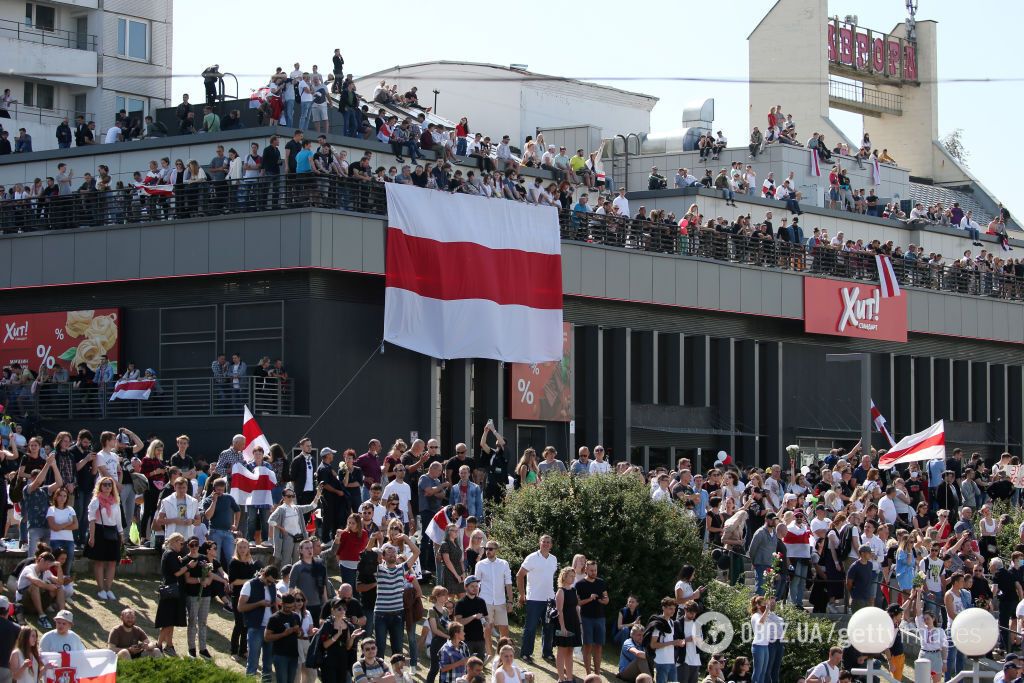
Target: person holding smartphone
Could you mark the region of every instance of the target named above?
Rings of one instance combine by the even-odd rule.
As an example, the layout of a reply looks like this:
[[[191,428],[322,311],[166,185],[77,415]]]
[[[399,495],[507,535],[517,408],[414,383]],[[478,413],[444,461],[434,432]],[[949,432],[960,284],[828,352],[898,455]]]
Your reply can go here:
[[[559,589],[555,597],[555,605],[558,627],[554,635],[554,644],[556,648],[556,665],[557,681],[574,681],[574,669],[573,649],[582,646],[580,608],[575,586],[576,571],[571,565],[562,569],[559,575]]]

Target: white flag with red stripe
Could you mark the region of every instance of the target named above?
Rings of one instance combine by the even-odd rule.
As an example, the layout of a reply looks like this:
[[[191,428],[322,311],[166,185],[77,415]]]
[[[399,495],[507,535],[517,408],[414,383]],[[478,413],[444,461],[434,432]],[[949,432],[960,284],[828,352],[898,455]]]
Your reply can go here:
[[[809,170],[810,175],[815,176],[821,176],[821,172],[819,162],[819,158],[816,149],[812,149],[808,150],[810,155]]]
[[[152,391],[156,384],[156,380],[148,379],[142,379],[138,380],[120,380],[116,382],[109,400],[112,401],[119,399],[126,400],[149,400]]]
[[[897,297],[901,295],[901,291],[890,256],[884,255],[876,255],[875,258],[879,276],[881,297],[884,298]]]
[[[247,405],[244,408],[242,434],[245,438],[245,447],[243,450],[243,456],[247,462],[252,462],[254,458],[253,453],[253,448],[259,445],[263,450],[264,454],[268,453],[270,449],[270,445]]]
[[[135,188],[148,195],[155,196],[173,196],[174,192],[174,185],[168,184],[149,185],[142,183],[136,183]]]
[[[880,163],[877,157],[873,157],[872,162],[872,182],[874,186],[878,187],[881,183]]]
[[[388,214],[384,340],[435,358],[487,358],[510,362],[532,363],[561,360],[563,352],[561,251],[557,210],[550,206],[539,207],[512,202],[494,202],[482,197],[423,190],[412,185],[387,183]]]
[[[263,466],[257,467],[251,470],[242,463],[234,463],[230,475],[230,494],[239,506],[264,505],[273,505],[271,491],[277,485],[276,475],[270,468]]]
[[[97,649],[66,652],[41,652],[40,656],[44,663],[53,664],[52,668],[45,668],[45,683],[116,683],[117,663],[116,654],[110,649]]]
[[[945,446],[944,422],[941,420],[924,431],[904,437],[879,459],[878,469],[889,469],[896,465],[911,462],[945,458],[946,453]]]
[[[446,529],[450,524],[454,524],[461,528],[465,528],[465,519],[461,517],[456,518],[454,510],[454,506],[449,505],[441,508],[432,518],[425,532],[430,539],[436,544],[440,544],[444,542]]]
[[[888,429],[886,420],[872,400],[871,403],[871,414],[872,420],[877,430],[884,435],[891,448],[895,443]]]

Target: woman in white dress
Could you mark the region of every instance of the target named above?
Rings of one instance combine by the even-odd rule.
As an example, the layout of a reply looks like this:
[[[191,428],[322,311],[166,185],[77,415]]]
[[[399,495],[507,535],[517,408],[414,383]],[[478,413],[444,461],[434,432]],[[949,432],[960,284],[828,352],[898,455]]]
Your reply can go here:
[[[493,675],[491,679],[492,683],[533,683],[534,676],[532,672],[525,671],[518,666],[514,661],[514,647],[506,644],[500,648]]]
[[[16,643],[9,660],[10,679],[14,683],[36,683],[43,679],[43,670],[52,666],[44,664],[38,651],[38,631],[34,628],[27,626],[22,626],[17,638]]]

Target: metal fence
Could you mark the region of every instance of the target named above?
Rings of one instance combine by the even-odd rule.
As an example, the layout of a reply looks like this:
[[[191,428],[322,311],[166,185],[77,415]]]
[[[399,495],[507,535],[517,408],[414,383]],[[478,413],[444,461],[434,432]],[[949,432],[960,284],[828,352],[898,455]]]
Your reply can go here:
[[[896,93],[889,93],[857,83],[851,83],[829,78],[829,98],[840,100],[865,107],[874,110],[898,115],[902,113],[902,96]]]
[[[246,180],[212,181],[176,185],[171,196],[150,195],[137,188],[79,192],[64,196],[42,197],[0,203],[0,230],[6,233],[111,224],[139,223],[308,207],[346,210],[385,216],[386,200],[383,182],[330,175],[300,174],[265,176]],[[826,246],[812,247],[758,236],[700,229],[683,236],[676,225],[590,213],[583,214],[562,210],[559,214],[562,239],[658,253],[680,255],[859,280],[878,281],[877,271],[872,253],[848,252]],[[1024,300],[1024,281],[1018,265],[1016,272],[986,272],[954,264],[936,265],[894,257],[893,264],[901,285],[1014,300]]]
[[[8,110],[11,117],[20,124],[34,121],[41,124],[54,125],[59,125],[65,117],[69,120],[69,125],[73,130],[75,117],[81,114],[87,121],[93,119],[93,114],[89,112],[82,112],[70,109],[52,108],[48,109],[36,106],[29,106],[19,103],[13,103]]]
[[[37,44],[50,45],[81,50],[96,51],[97,41],[96,35],[82,32],[29,25],[22,22],[4,19],[0,19],[0,36]]]
[[[291,379],[252,377],[243,377],[238,386],[210,377],[159,379],[148,400],[109,400],[114,385],[77,387],[73,383],[40,385],[36,394],[32,394],[26,390],[16,396],[7,395],[1,397],[11,413],[35,415],[43,419],[69,419],[155,417],[181,417],[185,416],[206,417],[222,415],[238,417],[246,404],[258,415],[294,415],[295,380]]]

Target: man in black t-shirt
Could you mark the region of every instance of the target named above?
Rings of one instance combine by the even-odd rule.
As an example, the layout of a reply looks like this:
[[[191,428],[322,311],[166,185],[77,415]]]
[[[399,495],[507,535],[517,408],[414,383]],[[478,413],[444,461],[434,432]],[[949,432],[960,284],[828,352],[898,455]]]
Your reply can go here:
[[[580,605],[583,649],[583,658],[586,674],[601,674],[600,668],[603,644],[605,640],[605,606],[610,602],[605,581],[597,577],[597,562],[589,559],[585,566],[586,578],[575,585]]]
[[[301,632],[301,619],[295,611],[295,596],[289,593],[280,596],[281,609],[270,617],[265,628],[264,641],[273,644],[273,666],[276,672],[277,680],[293,681],[298,669],[298,637]]]
[[[92,434],[87,430],[83,429],[78,432],[76,443],[69,450],[72,456],[76,473],[76,487],[74,503],[74,507],[78,520],[87,520],[87,507],[92,497],[95,484],[95,476],[92,470],[92,463],[95,458],[95,454],[91,452]],[[88,524],[80,524],[78,528],[74,533],[75,543],[80,546],[84,546],[88,537]]]
[[[487,482],[484,493],[485,497],[489,500],[500,500],[507,486],[507,459],[504,451],[505,439],[496,431],[493,420],[489,420],[484,427],[480,442],[481,455],[477,463],[486,466],[487,474]],[[490,447],[488,443],[488,433],[495,435],[495,447]]]
[[[482,658],[486,656],[485,638],[484,629],[488,612],[487,603],[479,596],[480,582],[476,576],[470,575],[465,578],[464,583],[467,592],[455,605],[455,616],[457,621],[464,626],[466,644],[473,655]]]
[[[276,135],[271,137],[269,143],[263,148],[261,166],[263,173],[261,182],[268,197],[268,208],[273,209],[278,207],[281,182],[281,153],[279,147],[279,139]]]
[[[468,455],[468,449],[466,443],[457,443],[455,449],[455,456],[447,460],[444,465],[446,478],[452,486],[460,479],[459,470],[462,465],[468,465],[471,470],[476,468],[475,459]]]

